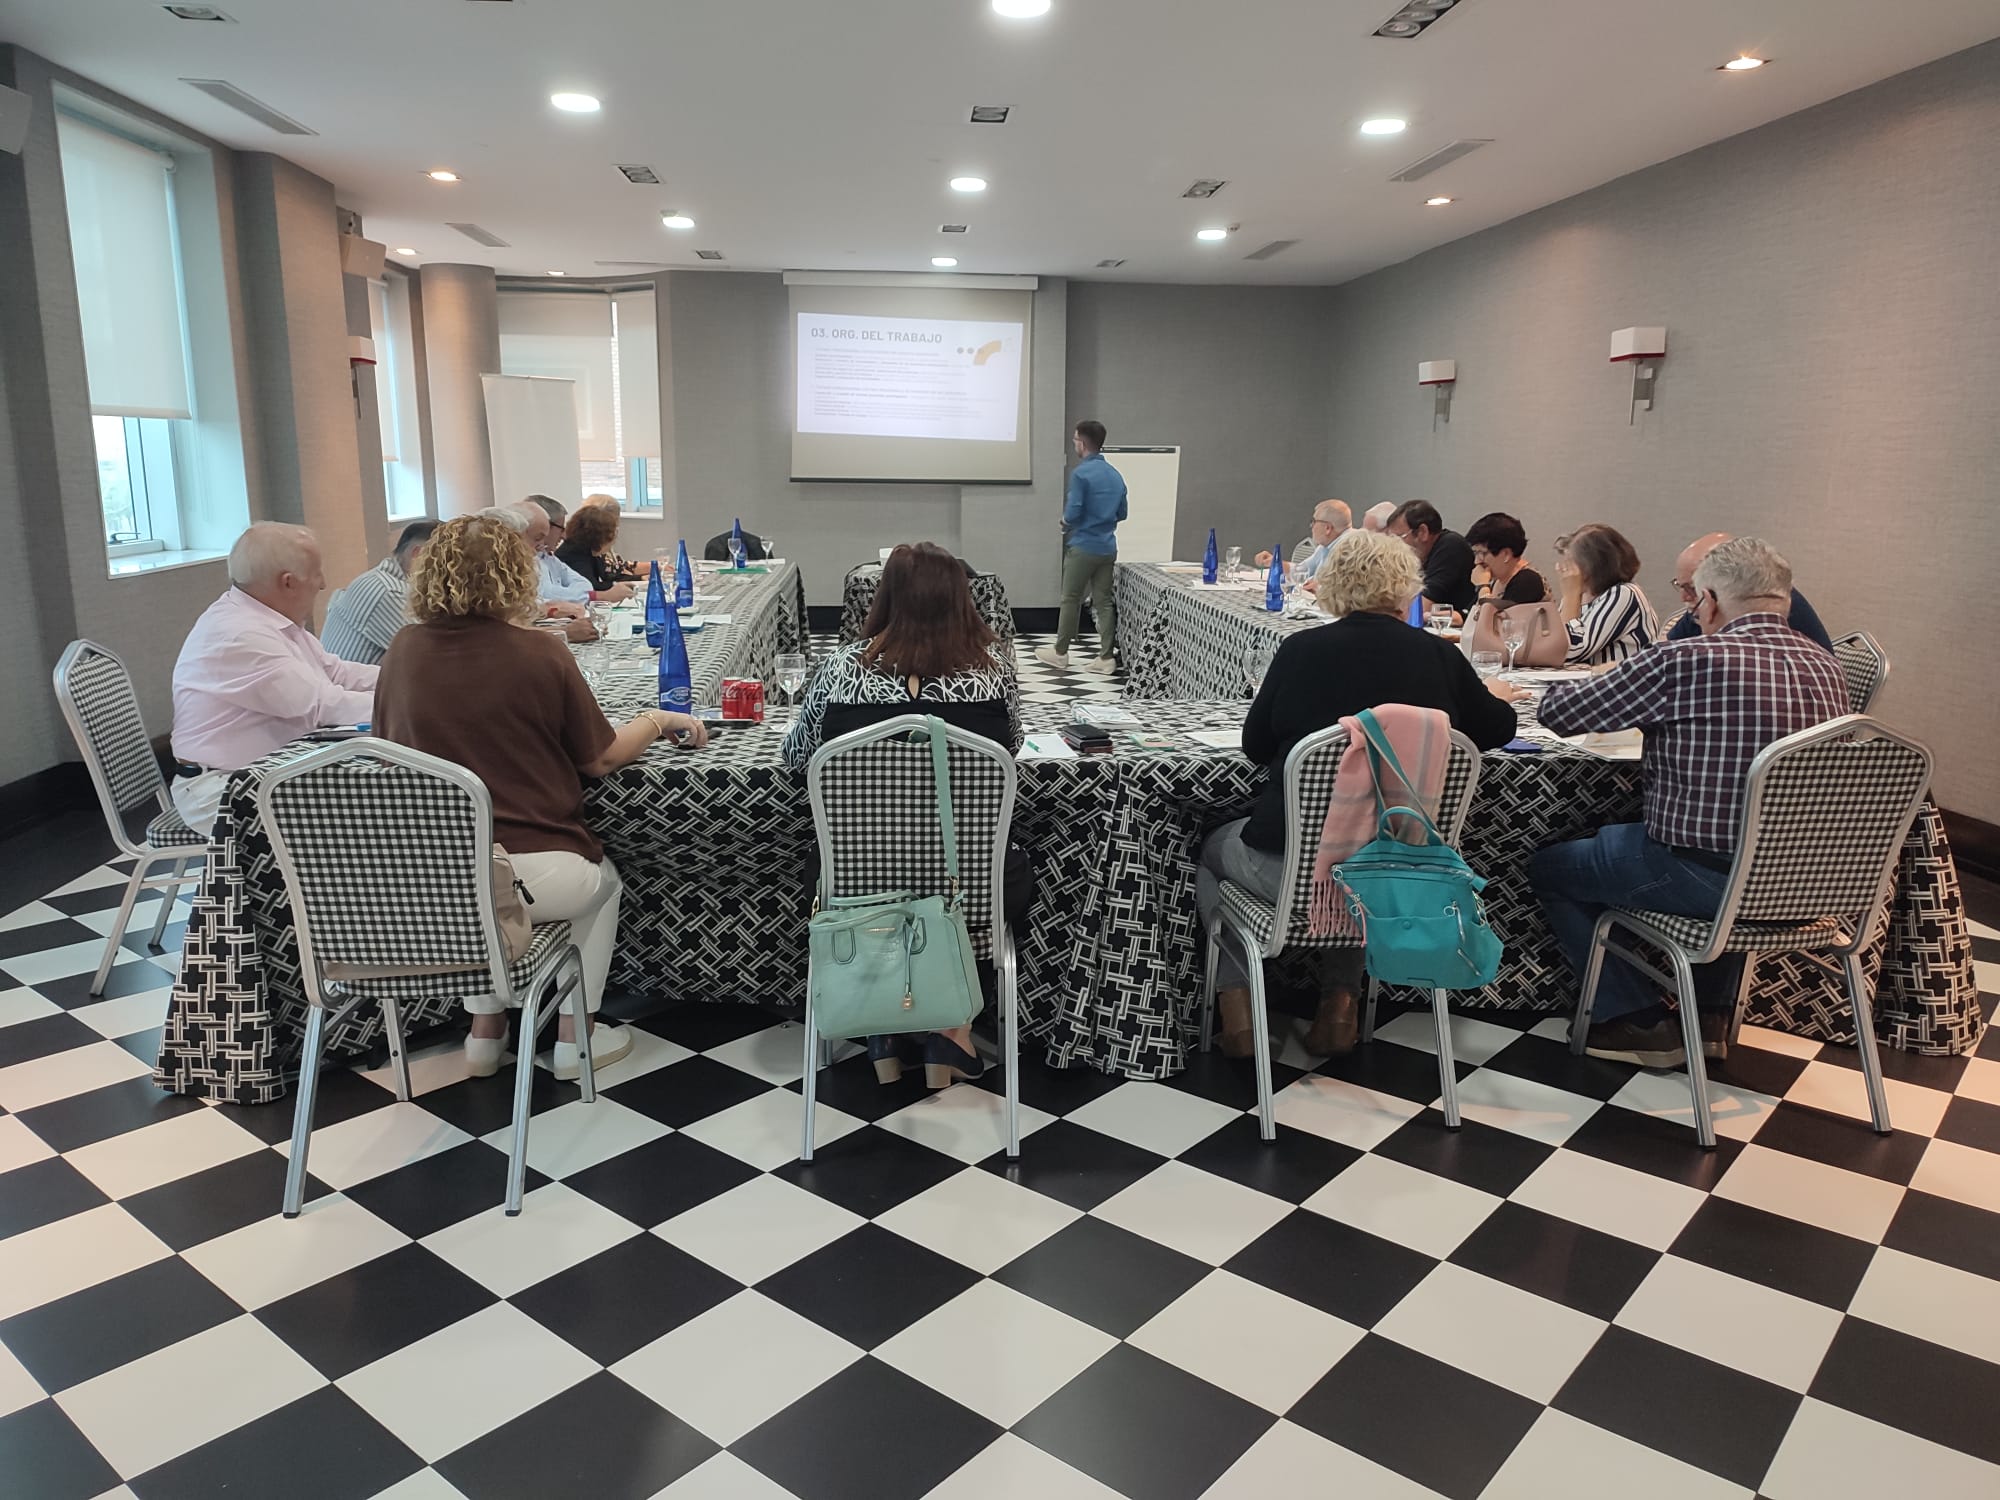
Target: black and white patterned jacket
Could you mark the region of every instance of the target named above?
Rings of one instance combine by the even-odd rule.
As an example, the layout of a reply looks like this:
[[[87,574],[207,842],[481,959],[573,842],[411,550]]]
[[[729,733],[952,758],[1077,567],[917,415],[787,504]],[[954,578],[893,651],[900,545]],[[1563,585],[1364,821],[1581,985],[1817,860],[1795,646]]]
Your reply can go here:
[[[1010,751],[1019,752],[1023,741],[1016,666],[1007,646],[997,642],[989,647],[989,663],[937,678],[923,679],[916,700],[911,699],[903,676],[864,666],[862,656],[869,643],[865,640],[839,647],[821,665],[808,689],[797,719],[786,736],[780,753],[787,767],[802,770],[822,743],[828,706],[836,704],[909,705],[917,713],[922,703],[1005,703]]]

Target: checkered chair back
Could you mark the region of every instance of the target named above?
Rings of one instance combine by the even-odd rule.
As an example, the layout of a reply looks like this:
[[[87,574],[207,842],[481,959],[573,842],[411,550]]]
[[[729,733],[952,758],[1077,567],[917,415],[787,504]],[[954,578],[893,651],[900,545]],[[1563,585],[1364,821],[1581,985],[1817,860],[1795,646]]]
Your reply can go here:
[[[1889,876],[1925,794],[1933,765],[1927,747],[1861,715],[1849,715],[1775,741],[1756,756],[1749,771],[1738,852],[1717,921],[1800,924],[1829,917],[1864,928],[1881,902]],[[1858,941],[1868,934],[1849,926]]]
[[[834,900],[901,892],[922,896],[946,893],[948,884],[925,716],[910,713],[842,736],[821,747],[808,766],[808,789],[818,837],[824,894]],[[945,725],[964,914],[978,957],[991,958],[994,915],[999,908],[1006,850],[1017,786],[1015,762],[1004,748],[985,738]]]
[[[1275,927],[1272,954],[1294,946],[1327,946],[1352,940],[1312,935],[1310,905],[1314,858],[1341,761],[1349,744],[1345,729],[1335,726],[1306,737],[1295,746],[1285,764],[1287,823],[1286,851],[1276,907],[1284,919]],[[1450,751],[1435,824],[1441,837],[1456,846],[1478,782],[1481,762],[1478,748],[1455,728],[1450,734]]]
[[[317,751],[267,774],[258,790],[258,808],[290,897],[304,970],[311,975],[338,964],[387,969],[488,969],[503,952],[493,912],[491,885],[492,811],[485,785],[463,767],[378,739],[362,737]]]
[[[164,807],[167,789],[125,664],[113,651],[87,639],[72,642],[63,653],[54,672],[55,694],[114,831],[122,833],[121,816],[150,801]]]
[[[1866,715],[1890,670],[1890,660],[1878,642],[1865,631],[1855,631],[1836,639],[1832,644],[1846,680],[1851,712]]]

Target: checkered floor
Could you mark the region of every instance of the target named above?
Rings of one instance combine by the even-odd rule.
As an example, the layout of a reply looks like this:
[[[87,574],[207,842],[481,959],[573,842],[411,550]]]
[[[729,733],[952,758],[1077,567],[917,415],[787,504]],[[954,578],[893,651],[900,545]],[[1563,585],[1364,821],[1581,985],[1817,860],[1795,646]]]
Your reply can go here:
[[[818,1161],[797,1164],[799,1031],[752,1009],[688,1006],[646,1016],[594,1105],[542,1074],[525,1215],[500,1215],[509,1079],[467,1080],[450,1038],[419,1053],[416,1102],[397,1104],[382,1073],[342,1070],[324,1080],[306,1215],[278,1218],[289,1110],[216,1107],[157,1093],[147,1076],[174,962],[130,938],[104,1000],[85,993],[120,885],[107,866],[0,920],[0,1490],[11,1500],[198,1497],[754,1497],[805,1500],[1173,1500],[1177,1497],[1751,1497],[1810,1500],[2000,1496],[2000,1030],[1969,1060],[1888,1056],[1897,1134],[1873,1137],[1850,1055],[1774,1034],[1749,1035],[1717,1078],[1718,1151],[1693,1146],[1681,1078],[1570,1058],[1550,1023],[1500,1015],[1456,1022],[1465,1127],[1442,1130],[1425,1019],[1399,1015],[1354,1058],[1320,1067],[1286,1043],[1275,1146],[1257,1141],[1248,1073],[1217,1057],[1162,1085],[1025,1066],[1023,1161],[1004,1164],[996,1078],[927,1097],[918,1079],[884,1090],[860,1059],[837,1064],[822,1082]],[[1981,987],[2000,991],[2000,933],[1979,929]]]

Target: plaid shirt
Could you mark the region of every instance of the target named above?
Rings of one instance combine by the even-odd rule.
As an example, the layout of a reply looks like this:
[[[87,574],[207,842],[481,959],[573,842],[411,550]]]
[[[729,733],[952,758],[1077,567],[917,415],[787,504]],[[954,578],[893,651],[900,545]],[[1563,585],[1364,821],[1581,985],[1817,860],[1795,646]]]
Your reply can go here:
[[[1550,688],[1536,715],[1543,728],[1560,735],[1638,728],[1644,731],[1645,822],[1651,837],[1668,846],[1731,853],[1737,841],[1749,764],[1770,742],[1850,712],[1842,670],[1833,656],[1770,612],[1741,616],[1714,635],[1659,646],[1588,682],[1560,683]]]

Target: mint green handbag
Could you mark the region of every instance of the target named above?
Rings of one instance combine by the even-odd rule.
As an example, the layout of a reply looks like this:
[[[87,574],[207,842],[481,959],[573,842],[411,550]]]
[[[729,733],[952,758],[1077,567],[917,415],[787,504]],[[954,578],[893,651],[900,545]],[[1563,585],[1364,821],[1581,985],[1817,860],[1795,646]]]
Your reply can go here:
[[[945,729],[937,717],[926,715],[938,816],[949,883],[948,895],[919,897],[905,891],[832,900],[824,896],[825,873],[809,924],[810,986],[815,1029],[826,1039],[945,1030],[968,1024],[984,1004],[973,949],[963,911]]]

